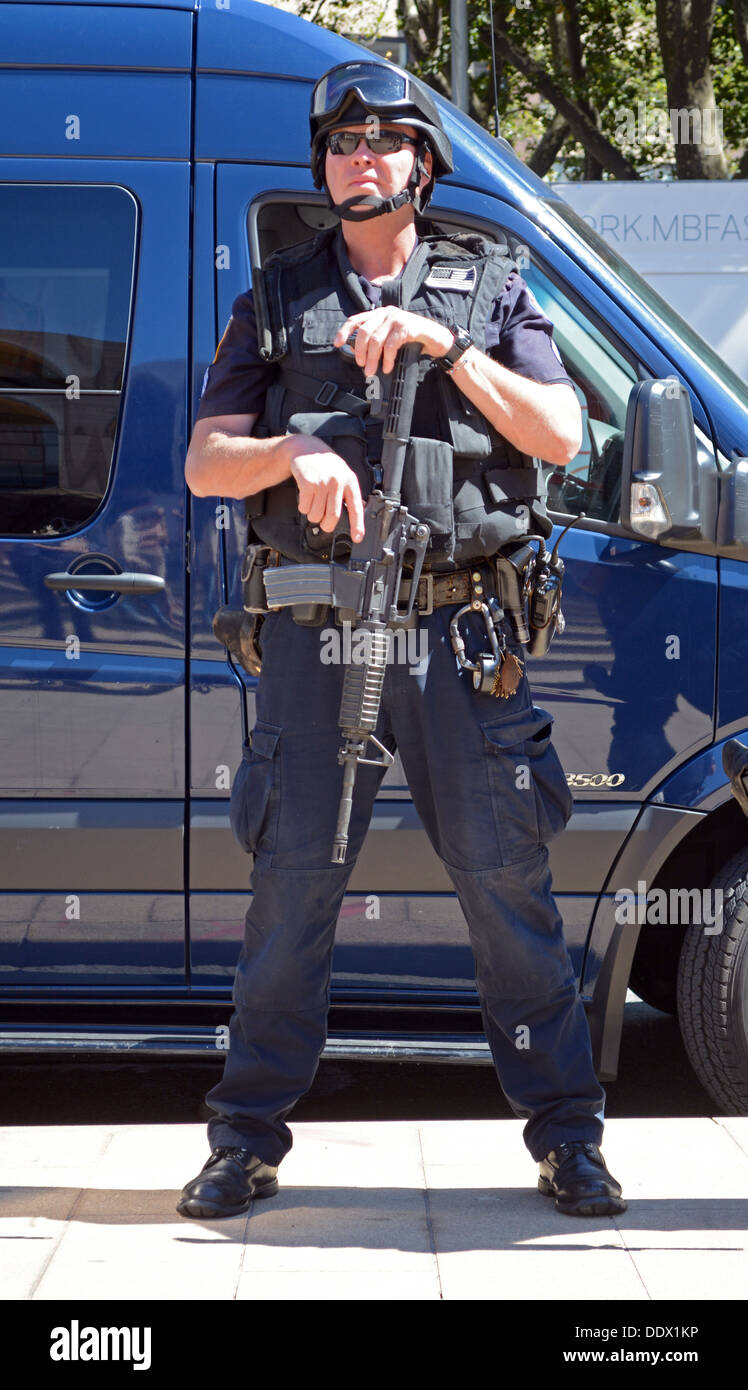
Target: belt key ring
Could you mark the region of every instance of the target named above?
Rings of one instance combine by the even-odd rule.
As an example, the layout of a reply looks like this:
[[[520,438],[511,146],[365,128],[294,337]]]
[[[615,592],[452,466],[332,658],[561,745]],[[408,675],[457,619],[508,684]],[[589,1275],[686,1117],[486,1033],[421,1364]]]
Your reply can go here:
[[[450,621],[450,630],[451,644],[461,669],[471,671],[474,691],[481,693],[495,693],[496,678],[503,658],[503,652],[499,647],[493,615],[488,605],[477,598],[460,608]],[[480,653],[474,663],[465,656],[465,643],[459,629],[459,621],[464,615],[478,611],[482,613],[492,653]],[[496,600],[492,598],[491,605],[496,611],[496,615],[503,614]]]

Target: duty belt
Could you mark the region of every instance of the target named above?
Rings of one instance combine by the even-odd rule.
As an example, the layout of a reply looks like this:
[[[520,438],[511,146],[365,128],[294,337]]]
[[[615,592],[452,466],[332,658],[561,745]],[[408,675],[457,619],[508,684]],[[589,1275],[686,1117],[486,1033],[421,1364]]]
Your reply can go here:
[[[474,597],[485,598],[496,594],[495,569],[491,562],[481,559],[469,567],[446,573],[422,572],[419,580],[415,604],[420,616],[429,616],[437,607],[469,603]],[[271,548],[267,563],[273,565],[297,563],[288,559],[279,552]],[[411,577],[403,574],[399,594],[400,603],[407,600],[411,590]]]
[[[475,565],[448,573],[422,572],[418,585],[415,604],[421,616],[428,616],[436,607],[468,603],[476,596],[481,598],[495,594],[495,583],[492,569],[484,560]],[[403,576],[399,593],[399,601],[408,600],[411,589],[411,578]]]

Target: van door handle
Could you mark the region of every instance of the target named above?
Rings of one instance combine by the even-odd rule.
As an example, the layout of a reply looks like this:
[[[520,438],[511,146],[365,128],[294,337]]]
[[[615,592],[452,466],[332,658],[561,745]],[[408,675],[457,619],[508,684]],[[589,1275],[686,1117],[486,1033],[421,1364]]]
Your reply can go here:
[[[44,578],[45,586],[57,590],[73,590],[80,591],[88,589],[109,592],[142,593],[160,592],[166,588],[164,578],[154,574],[128,572],[118,573],[78,571],[78,573],[60,572],[47,574]]]

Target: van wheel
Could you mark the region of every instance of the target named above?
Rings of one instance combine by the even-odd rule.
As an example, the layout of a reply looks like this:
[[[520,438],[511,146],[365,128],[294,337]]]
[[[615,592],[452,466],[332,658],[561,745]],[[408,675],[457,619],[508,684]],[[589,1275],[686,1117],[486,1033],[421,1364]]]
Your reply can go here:
[[[687,930],[680,957],[678,975],[678,1012],[682,1037],[690,1062],[703,1086],[724,1114],[748,1115],[748,849],[744,849],[731,859],[709,885],[712,891],[721,889],[723,893],[722,933],[707,936],[701,924],[694,924]]]

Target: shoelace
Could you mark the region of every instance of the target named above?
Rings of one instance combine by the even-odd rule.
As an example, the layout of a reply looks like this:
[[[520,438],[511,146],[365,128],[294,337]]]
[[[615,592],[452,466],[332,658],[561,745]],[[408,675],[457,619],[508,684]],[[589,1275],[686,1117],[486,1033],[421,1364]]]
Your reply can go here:
[[[235,1158],[243,1165],[247,1157],[251,1155],[249,1148],[240,1148],[222,1147],[214,1150],[209,1160],[209,1164],[224,1158],[229,1157]]]
[[[558,1145],[556,1152],[560,1155],[568,1156],[570,1154],[582,1151],[587,1153],[589,1157],[599,1161],[598,1150],[598,1146],[590,1141],[569,1141]]]

